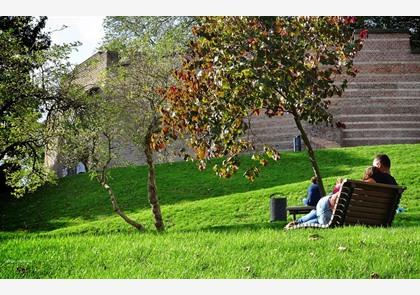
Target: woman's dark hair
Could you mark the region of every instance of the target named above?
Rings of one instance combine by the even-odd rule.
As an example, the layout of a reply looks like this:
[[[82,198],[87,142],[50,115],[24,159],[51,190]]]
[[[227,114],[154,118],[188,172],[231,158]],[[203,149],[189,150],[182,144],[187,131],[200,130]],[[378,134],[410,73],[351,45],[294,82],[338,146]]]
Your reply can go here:
[[[382,165],[389,169],[390,167],[391,169],[391,162],[389,157],[385,154],[380,154],[376,155],[375,159],[379,161],[381,164]]]

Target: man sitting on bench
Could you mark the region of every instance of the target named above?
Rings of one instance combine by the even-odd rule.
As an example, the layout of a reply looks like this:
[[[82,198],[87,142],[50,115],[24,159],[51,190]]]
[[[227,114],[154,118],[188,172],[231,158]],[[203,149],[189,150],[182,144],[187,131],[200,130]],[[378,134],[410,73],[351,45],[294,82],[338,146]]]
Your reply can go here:
[[[332,216],[332,210],[339,195],[339,191],[330,195],[321,198],[318,203],[315,209],[306,215],[300,218],[296,221],[293,221],[286,225],[286,229],[297,224],[306,223],[317,223],[325,225],[329,222]],[[373,161],[373,168],[369,167],[366,171],[363,180],[367,182],[373,183],[377,183],[397,185],[397,183],[394,178],[390,174],[390,170],[391,164],[390,160],[388,156],[384,154],[378,154]]]

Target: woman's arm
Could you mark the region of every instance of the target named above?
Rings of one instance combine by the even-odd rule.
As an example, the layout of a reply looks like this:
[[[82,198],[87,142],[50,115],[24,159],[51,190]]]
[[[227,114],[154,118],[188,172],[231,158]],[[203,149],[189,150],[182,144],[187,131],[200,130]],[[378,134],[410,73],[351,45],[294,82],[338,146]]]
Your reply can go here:
[[[335,192],[337,193],[332,194],[330,198],[329,199],[329,204],[330,208],[334,208],[336,201],[337,203],[338,197],[340,192]]]
[[[376,183],[376,182],[373,178],[369,178],[365,180],[364,181],[364,182],[371,183]]]

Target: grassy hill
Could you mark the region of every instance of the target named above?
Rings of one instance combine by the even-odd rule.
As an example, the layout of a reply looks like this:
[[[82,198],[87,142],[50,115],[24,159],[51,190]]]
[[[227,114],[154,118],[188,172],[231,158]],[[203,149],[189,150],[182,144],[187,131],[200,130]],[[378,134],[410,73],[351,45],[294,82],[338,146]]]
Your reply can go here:
[[[167,230],[160,234],[155,232],[146,190],[147,170],[144,166],[112,169],[112,183],[121,207],[129,216],[146,225],[147,233],[139,233],[113,213],[106,192],[86,175],[78,175],[61,179],[57,185],[47,185],[35,193],[18,200],[0,202],[0,278],[368,278],[378,276],[382,278],[420,278],[420,144],[411,144],[318,150],[317,154],[326,188],[331,189],[337,176],[359,179],[366,167],[370,165],[375,154],[382,152],[388,154],[392,161],[392,173],[398,183],[407,187],[400,204],[407,211],[396,215],[392,228],[349,227],[330,230],[311,229],[287,232],[283,230],[284,222],[269,223],[269,195],[275,192],[287,197],[288,205],[299,205],[312,175],[309,161],[305,153],[283,153],[280,161],[269,165],[252,184],[241,176],[243,169],[232,179],[220,179],[210,170],[199,172],[193,163],[177,163],[157,165],[158,193]],[[242,168],[252,162],[245,155],[241,160]]]

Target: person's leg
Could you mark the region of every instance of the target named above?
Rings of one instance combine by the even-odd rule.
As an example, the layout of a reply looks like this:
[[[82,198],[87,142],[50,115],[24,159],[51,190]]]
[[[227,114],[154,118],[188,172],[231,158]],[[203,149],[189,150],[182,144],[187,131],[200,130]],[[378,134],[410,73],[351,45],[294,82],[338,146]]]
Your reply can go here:
[[[329,204],[329,196],[327,196],[320,199],[316,207],[317,221],[320,224],[325,225],[331,220],[332,214],[332,209],[330,209]]]
[[[317,214],[315,209],[312,210],[307,214],[303,216],[297,220],[297,223],[317,223]]]
[[[284,227],[287,229],[292,227],[298,224],[304,224],[302,223],[309,224],[316,224],[318,223],[316,210],[314,208],[312,211],[300,218],[295,221],[290,222]]]

